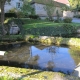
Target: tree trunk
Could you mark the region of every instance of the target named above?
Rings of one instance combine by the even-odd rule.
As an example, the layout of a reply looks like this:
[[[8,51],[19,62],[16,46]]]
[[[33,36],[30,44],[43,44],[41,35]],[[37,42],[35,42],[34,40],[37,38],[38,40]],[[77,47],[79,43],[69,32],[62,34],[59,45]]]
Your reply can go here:
[[[1,22],[2,32],[3,36],[5,34],[4,23],[4,3],[6,2],[2,1],[1,2]]]

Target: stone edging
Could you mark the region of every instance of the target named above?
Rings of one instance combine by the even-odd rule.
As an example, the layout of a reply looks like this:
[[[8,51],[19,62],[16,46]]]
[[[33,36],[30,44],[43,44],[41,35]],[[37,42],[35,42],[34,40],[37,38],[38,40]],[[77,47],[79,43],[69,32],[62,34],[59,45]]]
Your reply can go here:
[[[80,47],[80,38],[70,38],[56,37],[44,36],[40,36],[36,38],[32,38],[33,41],[38,41],[42,43],[48,44],[52,44],[63,45],[68,45],[73,46]],[[25,41],[27,41],[31,38],[30,37],[29,35],[25,37]]]

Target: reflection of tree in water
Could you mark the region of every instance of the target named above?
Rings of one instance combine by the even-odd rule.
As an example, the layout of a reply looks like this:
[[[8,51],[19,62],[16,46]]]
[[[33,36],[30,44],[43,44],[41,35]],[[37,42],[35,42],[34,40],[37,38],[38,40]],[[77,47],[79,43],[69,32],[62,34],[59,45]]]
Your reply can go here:
[[[49,70],[52,70],[55,66],[53,61],[48,61],[46,68]]]
[[[56,54],[56,53],[58,49],[59,48],[55,46],[51,46],[47,48],[48,52],[51,53]]]
[[[48,52],[51,54],[52,62],[54,57],[55,57],[54,54],[55,56],[58,51],[58,47],[55,46],[51,46],[47,48]]]
[[[49,61],[48,62],[46,68],[49,70],[53,70],[53,69],[55,66],[53,58],[55,57],[54,54],[55,56],[58,51],[58,47],[54,46],[51,46],[47,48],[48,51],[51,55],[51,59],[53,60]]]
[[[38,66],[38,62],[39,56],[37,55],[33,56],[31,56],[26,63],[27,64],[33,66],[33,68],[39,67]]]
[[[80,48],[74,47],[70,47],[69,52],[74,60],[76,64],[79,64],[80,60]]]
[[[49,46],[49,53],[54,53],[55,55],[56,51],[56,47],[51,46],[50,48]]]
[[[33,66],[33,68],[37,68],[38,66],[39,55],[37,55],[33,56],[32,53],[32,48],[30,48],[30,59],[29,57],[28,62],[27,60],[25,64],[27,64]]]

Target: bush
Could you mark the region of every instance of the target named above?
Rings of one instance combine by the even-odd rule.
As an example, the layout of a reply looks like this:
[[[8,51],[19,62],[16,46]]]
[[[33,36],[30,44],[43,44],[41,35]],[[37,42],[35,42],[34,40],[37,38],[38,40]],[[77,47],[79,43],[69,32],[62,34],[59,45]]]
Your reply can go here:
[[[63,26],[62,26],[64,29],[66,33],[70,34],[77,33],[75,32],[76,30],[73,25],[69,24],[65,24],[67,23],[63,24]]]
[[[17,18],[17,15],[14,13],[6,13],[4,14],[5,18],[13,18],[11,17]],[[1,12],[0,15],[1,17]]]
[[[73,17],[80,18],[80,14]]]
[[[55,23],[59,23],[63,22],[61,18],[58,18],[54,20]]]
[[[72,22],[72,18],[67,17],[62,20],[66,23],[71,23]]]
[[[34,19],[39,19],[39,16],[37,15],[29,15],[29,18]]]
[[[5,13],[5,17],[7,18],[11,18],[12,17],[17,18],[17,15],[14,13]]]

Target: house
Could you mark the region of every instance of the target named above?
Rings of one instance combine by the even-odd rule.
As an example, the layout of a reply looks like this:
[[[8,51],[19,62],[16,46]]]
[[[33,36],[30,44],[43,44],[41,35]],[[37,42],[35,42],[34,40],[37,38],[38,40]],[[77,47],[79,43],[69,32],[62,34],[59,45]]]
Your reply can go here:
[[[11,0],[10,3],[6,2],[4,8],[5,12],[7,12],[12,9],[15,8],[19,9],[22,5],[22,0]]]
[[[47,13],[45,9],[44,10],[45,5],[50,4],[50,0],[34,0],[32,2],[32,6],[34,7],[35,11],[35,13],[41,17],[42,18],[43,18],[47,17]],[[55,0],[53,1],[51,0],[53,2],[53,6],[55,6],[55,8],[54,12],[52,16],[55,17],[57,16],[56,12],[58,11],[60,17],[61,16],[62,18],[63,14],[62,9],[61,8],[65,6],[69,6],[69,4],[68,0]]]
[[[62,9],[60,9],[64,6],[69,5],[69,4],[68,0],[53,0],[55,1],[51,0],[32,0],[31,4],[32,6],[35,10],[35,14],[41,17],[42,18],[43,18],[47,17],[47,13],[45,9],[44,10],[45,5],[50,4],[50,1],[52,1],[52,2],[55,7],[55,8],[54,12],[52,16],[55,17],[53,16],[57,16],[56,12],[58,11],[59,15],[60,16],[64,15],[62,13]],[[7,12],[11,9],[14,8],[20,9],[20,7],[21,7],[23,2],[21,1],[23,0],[11,0],[10,4],[8,4],[7,1],[4,7],[6,13]]]
[[[70,6],[69,1],[67,0],[54,0],[54,1],[65,4],[65,5]]]

